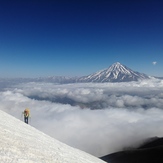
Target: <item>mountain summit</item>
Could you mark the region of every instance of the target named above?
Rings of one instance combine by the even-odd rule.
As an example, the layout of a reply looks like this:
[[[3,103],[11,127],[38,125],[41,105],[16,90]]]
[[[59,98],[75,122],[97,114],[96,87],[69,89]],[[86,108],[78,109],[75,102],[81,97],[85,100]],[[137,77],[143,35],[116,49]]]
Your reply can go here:
[[[149,79],[149,76],[145,75],[145,74],[134,71],[127,67],[123,65],[118,62],[112,64],[109,68],[102,70],[90,75],[82,77],[78,79],[78,82],[110,82],[123,82],[136,81],[144,79]]]

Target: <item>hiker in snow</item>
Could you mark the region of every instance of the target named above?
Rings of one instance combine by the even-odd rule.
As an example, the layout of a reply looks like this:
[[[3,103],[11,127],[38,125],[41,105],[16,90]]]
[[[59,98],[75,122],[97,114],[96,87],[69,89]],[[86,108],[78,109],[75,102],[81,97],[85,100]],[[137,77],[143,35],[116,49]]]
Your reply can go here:
[[[28,120],[30,116],[30,110],[27,108],[26,108],[23,113],[24,115],[24,122],[28,124]]]

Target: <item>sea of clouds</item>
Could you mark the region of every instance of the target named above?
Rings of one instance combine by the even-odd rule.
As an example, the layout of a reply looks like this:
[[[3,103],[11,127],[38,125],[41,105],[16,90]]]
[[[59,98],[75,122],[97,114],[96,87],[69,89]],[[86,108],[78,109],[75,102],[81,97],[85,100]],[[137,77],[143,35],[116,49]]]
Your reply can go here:
[[[163,80],[153,79],[136,82],[120,83],[85,83],[63,84],[31,82],[12,82],[8,81],[7,84],[1,81],[0,90],[0,109],[23,121],[23,117],[22,113],[25,108],[30,108],[31,112],[31,118],[29,124],[49,135],[71,146],[85,151],[98,157],[130,147],[135,147],[144,142],[145,138],[156,137],[163,137]]]

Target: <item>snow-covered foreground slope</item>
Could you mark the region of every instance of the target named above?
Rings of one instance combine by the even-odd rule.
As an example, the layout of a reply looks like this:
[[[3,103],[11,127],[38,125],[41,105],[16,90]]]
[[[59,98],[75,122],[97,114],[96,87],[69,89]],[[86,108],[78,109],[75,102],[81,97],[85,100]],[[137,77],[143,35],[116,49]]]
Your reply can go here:
[[[103,163],[105,162],[91,155],[77,149],[71,147],[56,140],[39,131],[32,127],[0,110],[0,163],[55,163]]]

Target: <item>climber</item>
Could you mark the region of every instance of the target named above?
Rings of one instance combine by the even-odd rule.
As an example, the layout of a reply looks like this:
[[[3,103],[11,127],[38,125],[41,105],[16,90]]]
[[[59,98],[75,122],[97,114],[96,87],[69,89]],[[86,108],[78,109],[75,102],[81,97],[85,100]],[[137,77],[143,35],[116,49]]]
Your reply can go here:
[[[30,116],[30,110],[27,108],[26,108],[23,113],[24,115],[24,122],[28,124],[28,120]]]

